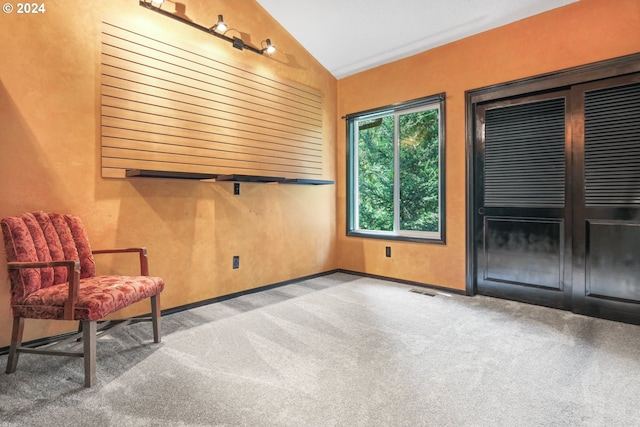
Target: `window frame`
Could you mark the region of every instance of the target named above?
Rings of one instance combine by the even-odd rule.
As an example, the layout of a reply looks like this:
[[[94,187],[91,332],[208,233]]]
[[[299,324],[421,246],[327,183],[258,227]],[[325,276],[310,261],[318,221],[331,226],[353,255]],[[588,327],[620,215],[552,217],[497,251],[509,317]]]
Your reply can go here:
[[[446,122],[445,106],[446,92],[434,95],[346,115],[346,156],[347,162],[346,235],[352,237],[361,237],[379,239],[441,244],[446,244],[445,178],[446,174],[445,166],[446,162],[445,152],[446,140],[445,136]],[[439,112],[439,147],[438,151],[439,175],[439,232],[430,232],[403,230],[395,229],[399,224],[400,191],[399,174],[400,167],[399,162],[398,119],[399,115],[421,111],[432,105],[437,105]],[[394,157],[394,183],[393,187],[394,195],[394,231],[364,230],[356,228],[356,223],[358,206],[357,181],[358,172],[357,165],[358,158],[356,134],[356,121],[381,117],[394,114],[394,139],[393,143]]]

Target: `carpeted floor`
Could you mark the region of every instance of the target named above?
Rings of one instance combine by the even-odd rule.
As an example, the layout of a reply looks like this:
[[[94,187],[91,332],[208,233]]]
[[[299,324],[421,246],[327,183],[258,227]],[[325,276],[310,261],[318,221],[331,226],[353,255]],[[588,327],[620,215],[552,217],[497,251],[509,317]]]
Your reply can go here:
[[[431,297],[410,291],[411,286],[345,274],[336,273],[163,317],[163,343],[152,344],[150,324],[135,324],[98,343],[98,383],[93,389],[83,388],[82,360],[21,354],[16,374],[0,374],[0,426],[507,426],[640,426],[640,327],[571,314],[567,312],[484,297],[468,297],[440,294]],[[4,370],[7,356],[1,356],[0,365]]]

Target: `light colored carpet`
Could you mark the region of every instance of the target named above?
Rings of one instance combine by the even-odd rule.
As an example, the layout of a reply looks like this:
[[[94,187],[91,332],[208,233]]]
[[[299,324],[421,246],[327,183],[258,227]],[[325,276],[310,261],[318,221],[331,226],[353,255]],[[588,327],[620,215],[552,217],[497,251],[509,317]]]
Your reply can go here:
[[[640,327],[582,316],[551,309],[484,297],[428,296],[410,292],[411,286],[341,273],[336,273],[163,317],[163,343],[152,344],[150,324],[135,324],[98,343],[98,384],[90,390],[83,387],[82,360],[21,354],[16,374],[0,374],[0,425],[34,426],[406,426],[640,426]],[[1,356],[0,365],[4,370],[7,356]]]

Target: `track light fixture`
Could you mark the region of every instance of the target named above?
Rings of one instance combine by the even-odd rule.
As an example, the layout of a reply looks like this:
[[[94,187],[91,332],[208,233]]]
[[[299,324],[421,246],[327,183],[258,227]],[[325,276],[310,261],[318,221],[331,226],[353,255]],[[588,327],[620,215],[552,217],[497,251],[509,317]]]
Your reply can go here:
[[[266,54],[271,54],[275,52],[276,50],[275,46],[272,44],[269,38],[267,38],[263,43],[263,47],[262,51],[268,53]]]
[[[234,48],[241,50],[249,50],[262,56],[265,52],[271,54],[275,51],[275,47],[268,38],[262,42],[261,48],[257,48],[245,43],[241,38],[235,37],[230,37],[223,34],[229,29],[224,20],[222,15],[218,15],[218,20],[216,24],[211,27],[204,27],[180,16],[166,11],[161,8],[165,0],[139,0],[139,5],[156,12],[186,24],[192,27],[208,33],[218,38],[222,39],[231,43]]]
[[[218,15],[218,21],[214,26],[210,28],[210,31],[214,32],[215,31],[222,33],[224,33],[228,28],[223,19],[223,15]]]

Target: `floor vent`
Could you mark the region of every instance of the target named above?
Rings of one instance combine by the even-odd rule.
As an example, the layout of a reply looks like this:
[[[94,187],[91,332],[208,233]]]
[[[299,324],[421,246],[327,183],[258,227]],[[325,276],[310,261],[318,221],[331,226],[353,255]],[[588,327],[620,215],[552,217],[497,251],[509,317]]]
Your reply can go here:
[[[427,296],[434,297],[436,296],[436,293],[434,293],[422,290],[416,289],[410,289],[410,293],[411,292]]]

